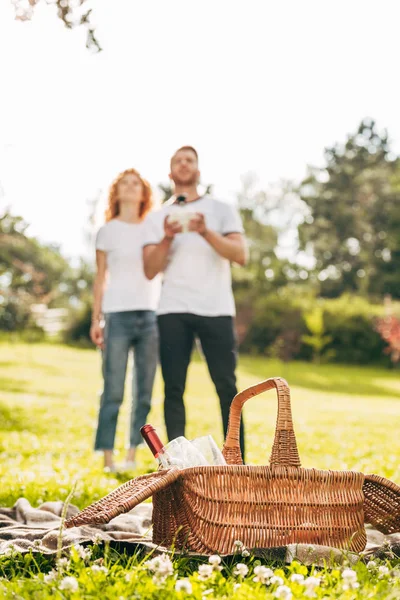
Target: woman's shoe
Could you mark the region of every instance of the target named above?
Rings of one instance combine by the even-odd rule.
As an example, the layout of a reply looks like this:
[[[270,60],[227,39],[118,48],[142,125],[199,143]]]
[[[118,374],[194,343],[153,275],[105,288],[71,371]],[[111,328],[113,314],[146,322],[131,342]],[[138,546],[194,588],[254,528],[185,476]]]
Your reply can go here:
[[[103,468],[103,472],[106,473],[117,473],[118,471],[117,467],[114,465],[110,466],[106,466]]]

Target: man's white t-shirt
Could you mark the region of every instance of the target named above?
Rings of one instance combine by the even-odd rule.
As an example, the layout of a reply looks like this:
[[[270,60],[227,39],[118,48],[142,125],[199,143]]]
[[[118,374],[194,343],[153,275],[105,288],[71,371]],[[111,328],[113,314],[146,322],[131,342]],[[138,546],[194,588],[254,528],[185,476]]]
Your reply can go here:
[[[107,272],[108,276],[102,303],[102,309],[104,313],[136,310],[155,310],[158,304],[160,288],[160,276],[150,281],[144,275],[142,251],[144,241],[145,221],[137,224],[127,223],[117,219],[113,219],[100,228],[96,237],[96,249],[106,253]]]
[[[235,312],[235,305],[232,291],[230,261],[220,256],[204,238],[196,232],[187,232],[176,235],[171,245],[168,263],[164,271],[158,314],[179,313],[188,313],[204,316],[233,316]],[[179,211],[192,213],[196,212],[204,214],[207,228],[224,235],[243,232],[243,227],[238,211],[229,205],[206,195],[198,200],[179,206],[175,204],[164,205],[160,210],[152,213],[147,219],[144,246],[160,243],[164,236],[164,219],[169,213]]]

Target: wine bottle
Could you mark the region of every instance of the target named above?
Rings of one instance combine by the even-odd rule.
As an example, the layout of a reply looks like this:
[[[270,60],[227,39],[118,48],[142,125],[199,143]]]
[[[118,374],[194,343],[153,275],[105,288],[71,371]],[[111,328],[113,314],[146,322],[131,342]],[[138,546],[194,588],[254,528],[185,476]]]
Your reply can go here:
[[[157,460],[160,466],[168,466],[168,457],[164,451],[164,445],[158,435],[154,427],[150,424],[147,424],[141,427],[140,432],[144,440],[148,446],[154,456]]]
[[[141,435],[161,467],[166,468],[177,467],[182,469],[188,467],[206,465],[210,464],[203,455],[201,451],[192,444],[183,435],[170,441],[165,447],[156,432],[154,427],[150,424],[146,424],[140,429]]]

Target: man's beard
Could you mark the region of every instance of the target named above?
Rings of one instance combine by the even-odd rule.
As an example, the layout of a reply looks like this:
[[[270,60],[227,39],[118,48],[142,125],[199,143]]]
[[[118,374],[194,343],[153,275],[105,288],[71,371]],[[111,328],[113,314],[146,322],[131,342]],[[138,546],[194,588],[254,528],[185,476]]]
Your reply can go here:
[[[198,182],[198,178],[197,173],[192,175],[193,176],[182,179],[179,178],[179,175],[172,175],[172,181],[174,182],[175,186],[189,186],[196,185]]]

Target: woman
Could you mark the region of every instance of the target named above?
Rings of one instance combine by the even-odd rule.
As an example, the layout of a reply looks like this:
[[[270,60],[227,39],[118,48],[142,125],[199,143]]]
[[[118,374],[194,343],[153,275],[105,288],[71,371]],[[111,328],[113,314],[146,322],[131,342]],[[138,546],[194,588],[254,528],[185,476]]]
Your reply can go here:
[[[106,471],[115,472],[116,468],[113,461],[113,451],[118,414],[123,398],[127,363],[130,350],[134,351],[134,372],[132,384],[132,403],[129,445],[123,470],[134,469],[136,448],[141,442],[140,427],[145,424],[151,405],[151,399],[158,354],[158,339],[155,310],[159,294],[159,281],[150,281],[144,276],[142,258],[142,241],[145,217],[152,207],[151,186],[132,168],[121,173],[115,180],[110,189],[105,225],[100,228],[96,240],[96,254],[97,272],[94,285],[94,302],[90,335],[92,340],[102,351],[102,365],[104,384],[101,400],[95,444],[95,449],[104,451],[104,467]]]

